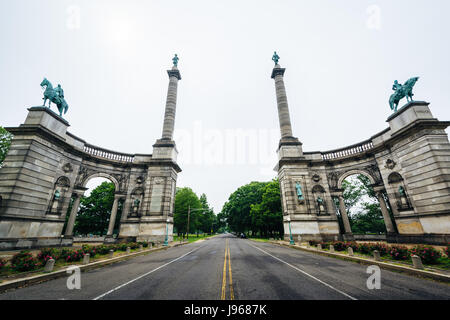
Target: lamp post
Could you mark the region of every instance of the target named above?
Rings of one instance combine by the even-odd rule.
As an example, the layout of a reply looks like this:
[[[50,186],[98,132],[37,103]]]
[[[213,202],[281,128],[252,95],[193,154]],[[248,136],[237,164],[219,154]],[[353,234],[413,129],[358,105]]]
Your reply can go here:
[[[167,218],[166,223],[166,233],[165,240],[163,245],[166,246],[168,246],[168,223],[170,222],[169,218]]]
[[[295,244],[292,236],[291,230],[290,219],[291,221],[290,216],[289,217],[288,215],[287,220],[289,224],[290,241],[290,244],[293,245]]]

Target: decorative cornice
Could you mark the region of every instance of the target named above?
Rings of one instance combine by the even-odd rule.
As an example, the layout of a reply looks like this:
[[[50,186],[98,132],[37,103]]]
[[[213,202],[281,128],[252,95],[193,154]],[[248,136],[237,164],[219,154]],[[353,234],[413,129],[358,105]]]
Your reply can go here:
[[[169,78],[171,77],[175,77],[179,80],[181,80],[181,76],[179,70],[175,69],[177,70],[167,70],[167,72],[169,76]]]
[[[282,68],[276,67],[274,68],[273,68],[271,76],[272,79],[276,77],[278,75],[284,76],[285,68]]]

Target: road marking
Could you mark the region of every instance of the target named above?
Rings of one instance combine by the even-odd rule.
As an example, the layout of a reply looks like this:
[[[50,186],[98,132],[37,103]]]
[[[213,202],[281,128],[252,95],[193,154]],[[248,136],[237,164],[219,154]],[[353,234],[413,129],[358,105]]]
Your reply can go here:
[[[231,259],[230,252],[230,248],[228,245],[228,255],[229,273],[229,280],[230,296],[230,300],[234,300],[234,295],[232,279]]]
[[[224,260],[223,275],[222,287],[221,294],[221,300],[225,300],[226,296],[226,271],[227,253],[228,239],[226,239],[225,254]]]
[[[93,299],[94,300],[98,300],[111,293],[120,289],[154,272],[172,263],[181,259],[191,253],[199,249],[200,248],[195,248],[197,249],[192,250],[173,260],[142,275],[119,286],[115,288],[110,290],[103,294]]]
[[[332,286],[302,270],[286,262],[281,259],[276,257],[265,251],[257,247],[250,244],[249,245],[261,251],[275,259],[283,263],[300,272],[317,281],[328,287],[345,296],[351,299],[352,300],[357,300],[356,298],[351,296],[340,290]]]

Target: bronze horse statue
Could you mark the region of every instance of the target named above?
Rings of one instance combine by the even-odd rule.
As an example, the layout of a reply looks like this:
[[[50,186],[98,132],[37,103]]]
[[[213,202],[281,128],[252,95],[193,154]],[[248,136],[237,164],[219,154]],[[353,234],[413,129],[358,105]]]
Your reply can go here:
[[[64,110],[64,114],[66,113],[68,109],[68,105],[64,98],[64,94],[62,89],[59,85],[55,90],[53,87],[51,83],[45,78],[44,78],[40,85],[43,87],[45,86],[44,96],[43,100],[44,100],[43,106],[45,106],[46,101],[49,100],[49,106],[48,104],[49,109],[52,102],[56,104],[59,111],[61,118]]]
[[[405,97],[407,98],[407,102],[413,101],[412,96],[413,96],[412,89],[419,78],[420,77],[414,77],[409,79],[402,85],[395,81],[392,89],[396,91],[390,96],[389,103],[391,110],[397,111],[398,104],[401,99]]]

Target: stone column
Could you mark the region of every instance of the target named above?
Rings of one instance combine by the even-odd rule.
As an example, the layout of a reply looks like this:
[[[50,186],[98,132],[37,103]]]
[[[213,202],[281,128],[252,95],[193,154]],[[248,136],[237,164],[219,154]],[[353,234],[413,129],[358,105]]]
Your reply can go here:
[[[341,195],[338,196],[339,200],[339,211],[340,211],[344,226],[345,232],[345,234],[352,234],[351,228],[345,205],[343,196]]]
[[[169,80],[168,92],[167,95],[165,112],[163,128],[162,139],[167,140],[172,140],[173,136],[176,108],[177,90],[177,86],[178,80],[181,80],[180,72],[178,71],[177,67],[173,66],[172,70],[168,70]]]
[[[277,64],[274,68],[271,76],[275,81],[276,96],[277,102],[279,119],[281,135],[281,139],[288,137],[292,137],[292,131],[289,112],[286,92],[284,84],[283,76],[286,68],[282,68]]]
[[[75,198],[73,204],[71,211],[66,228],[65,233],[65,237],[69,237],[73,236],[73,230],[75,221],[81,198],[83,194],[84,193],[79,192],[75,192],[74,195]]]
[[[395,231],[389,212],[386,205],[385,200],[383,196],[382,191],[376,191],[376,194],[379,202],[383,217],[386,227],[387,233],[395,233]]]
[[[118,206],[118,204],[120,197],[119,195],[115,195],[110,218],[109,225],[107,233],[107,237],[108,237],[112,236],[116,218]]]

